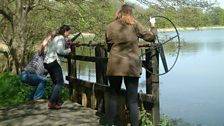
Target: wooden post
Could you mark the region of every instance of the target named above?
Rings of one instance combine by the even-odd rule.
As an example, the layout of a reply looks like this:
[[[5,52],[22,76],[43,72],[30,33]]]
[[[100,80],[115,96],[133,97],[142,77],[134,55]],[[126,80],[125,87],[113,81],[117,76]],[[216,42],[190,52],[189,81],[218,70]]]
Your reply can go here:
[[[106,73],[105,75],[106,71],[106,67],[107,63],[102,60],[98,60],[97,62],[96,60],[96,82],[102,84],[107,84],[106,81],[107,83]],[[107,53],[104,48],[97,46],[95,49],[95,55],[96,57],[100,57],[105,58],[107,55]]]
[[[153,50],[152,61],[152,67],[153,71],[152,80],[152,94],[154,98],[153,103],[152,114],[152,118],[153,124],[154,126],[158,126],[160,122],[160,112],[159,97],[159,52],[157,50]]]
[[[77,78],[76,62],[76,60],[73,60],[71,59],[73,55],[76,55],[76,50],[75,46],[70,46],[71,48],[71,54],[69,55],[68,62],[68,75],[69,77],[73,77]],[[75,102],[79,101],[77,100],[77,96],[78,98],[77,88],[76,84],[75,84],[70,80],[69,79],[70,93],[70,99]]]
[[[151,60],[152,52],[151,53],[152,49],[153,48],[149,48],[145,50],[146,58],[145,62],[146,72],[146,94],[153,96],[152,95],[152,76],[153,78],[152,74],[153,70],[152,72],[152,58]],[[146,112],[152,113],[152,109],[153,103],[151,102],[143,102],[144,109],[148,111]]]
[[[159,96],[159,54],[157,50],[150,48],[152,49],[148,49],[145,51],[150,53],[146,53],[146,59],[147,69],[151,71],[151,72],[146,71],[146,93],[148,94],[152,94],[153,98],[152,113],[152,118],[153,126],[158,126],[160,122],[160,113]],[[151,106],[150,107],[151,109]]]
[[[145,50],[146,56],[146,64],[145,62],[146,68],[146,94],[152,94],[152,71],[153,73],[152,68],[152,60],[151,62],[152,58],[151,60],[152,53],[150,48],[149,48]]]
[[[97,60],[95,66],[96,64],[96,83],[103,84],[107,85],[107,78],[105,72],[106,74],[106,67],[107,63],[105,61],[101,60]],[[107,57],[107,53],[105,49],[101,47],[97,46],[96,45],[95,52],[95,56],[98,57],[103,57],[103,58]],[[100,93],[99,91],[98,93],[100,96],[98,100],[97,98],[97,110],[100,112],[104,111],[103,110],[103,101],[104,103],[103,99],[104,95],[103,97],[103,92]]]

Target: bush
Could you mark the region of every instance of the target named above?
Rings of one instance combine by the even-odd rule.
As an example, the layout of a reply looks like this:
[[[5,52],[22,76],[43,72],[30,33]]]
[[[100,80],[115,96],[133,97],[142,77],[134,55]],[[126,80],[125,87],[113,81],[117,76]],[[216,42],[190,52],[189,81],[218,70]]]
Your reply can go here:
[[[144,110],[140,111],[140,126],[153,126],[151,119],[152,120],[151,114],[146,111],[147,110]]]
[[[19,76],[11,73],[1,73],[0,76],[0,86],[1,84],[0,93],[0,106],[7,105],[23,103],[25,100],[26,94],[32,90],[31,86],[28,86],[21,82]]]
[[[140,111],[140,126],[153,126],[151,119],[152,120],[151,114],[145,110],[141,110],[143,111]],[[167,116],[163,115],[161,118],[159,126],[169,126],[169,120]]]
[[[19,77],[20,76],[12,73],[0,73],[0,86],[1,84],[0,93],[0,106],[14,105],[17,104],[25,103],[26,101],[26,97],[33,91],[34,87],[21,82]],[[47,100],[50,96],[50,95],[52,88],[51,89],[52,85],[51,79],[47,79],[49,80],[45,90],[45,97]],[[62,100],[67,100],[69,97],[69,89],[65,88],[62,88],[61,94]]]

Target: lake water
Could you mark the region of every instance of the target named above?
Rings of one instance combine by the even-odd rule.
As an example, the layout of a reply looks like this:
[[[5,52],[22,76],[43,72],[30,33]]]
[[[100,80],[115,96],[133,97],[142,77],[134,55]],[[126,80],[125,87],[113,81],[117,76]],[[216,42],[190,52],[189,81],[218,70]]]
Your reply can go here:
[[[202,31],[192,31],[180,32],[180,37],[186,42],[187,46],[182,49],[177,63],[172,71],[165,75],[160,77],[160,101],[161,113],[167,115],[171,118],[180,118],[187,122],[194,124],[200,124],[203,126],[224,126],[224,120],[223,116],[224,112],[224,102],[223,98],[224,94],[224,75],[222,71],[224,70],[224,30],[204,30]]]
[[[224,111],[224,76],[222,72],[224,69],[224,30],[203,30],[201,31],[188,31],[180,32],[180,38],[185,42],[185,46],[181,47],[180,55],[178,60],[176,64],[172,70],[168,73],[160,77],[160,103],[161,113],[166,115],[172,119],[181,119],[196,126],[224,126],[224,121],[223,117]],[[87,64],[82,71],[85,75],[81,75],[80,78],[87,80],[95,81],[95,77],[93,75],[89,77],[87,76],[90,67],[95,65],[93,64]],[[140,77],[140,83],[145,83],[144,71],[141,79]],[[144,90],[144,87],[139,87],[139,90]]]

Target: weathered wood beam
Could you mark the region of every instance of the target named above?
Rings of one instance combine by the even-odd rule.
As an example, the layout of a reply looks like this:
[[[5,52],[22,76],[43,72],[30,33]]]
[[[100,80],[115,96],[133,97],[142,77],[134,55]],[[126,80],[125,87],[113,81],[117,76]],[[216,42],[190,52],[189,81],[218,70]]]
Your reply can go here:
[[[67,76],[66,79],[72,82],[73,85],[78,85],[86,88],[90,88],[90,89],[94,88],[95,91],[104,91],[102,92],[108,91],[109,86],[107,85],[97,83],[91,82],[90,82],[76,78],[75,77]],[[154,97],[152,95],[148,94],[138,93],[138,96],[139,100],[143,101],[144,102],[152,102],[154,101]],[[126,94],[126,90],[122,89],[121,92],[121,94],[125,95]]]

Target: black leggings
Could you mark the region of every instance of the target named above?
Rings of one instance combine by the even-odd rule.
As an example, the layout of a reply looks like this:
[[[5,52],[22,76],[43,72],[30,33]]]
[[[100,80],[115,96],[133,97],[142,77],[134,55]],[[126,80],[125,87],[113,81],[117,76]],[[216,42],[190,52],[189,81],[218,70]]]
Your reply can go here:
[[[50,75],[53,82],[52,91],[51,97],[50,98],[50,102],[54,103],[58,103],[59,101],[59,99],[60,91],[64,83],[64,81],[61,67],[56,60],[54,62],[47,64],[45,62],[44,66],[48,71]]]
[[[139,124],[139,118],[138,101],[138,82],[139,78],[137,77],[131,77],[113,76],[109,76],[110,87],[109,92],[109,102],[107,118],[108,118],[108,123],[109,125],[113,125],[113,121],[115,120],[117,109],[117,104],[118,98],[120,94],[121,84],[122,84],[122,80],[124,77],[124,82],[126,87],[127,95],[127,99],[130,117],[131,125],[134,126],[138,126]]]

